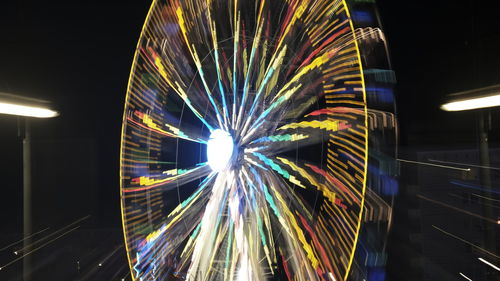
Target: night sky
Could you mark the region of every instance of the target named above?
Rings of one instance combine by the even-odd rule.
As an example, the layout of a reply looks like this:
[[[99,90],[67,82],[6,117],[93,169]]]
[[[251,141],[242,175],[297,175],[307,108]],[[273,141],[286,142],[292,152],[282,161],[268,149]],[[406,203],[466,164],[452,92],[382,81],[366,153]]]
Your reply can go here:
[[[0,31],[2,42],[0,49],[0,91],[13,93],[50,100],[60,112],[60,117],[48,120],[33,120],[33,140],[69,140],[82,139],[94,142],[95,147],[99,205],[103,219],[113,225],[119,225],[118,200],[119,142],[123,107],[129,72],[134,50],[149,4],[141,1],[130,2],[118,1],[111,2],[93,1],[59,3],[38,1],[19,1],[6,5],[2,2]],[[2,174],[9,175],[4,183],[2,199],[2,214],[7,216],[10,223],[18,223],[21,218],[18,207],[22,201],[21,188],[21,154],[15,117],[1,116],[1,141],[7,143],[3,146]],[[75,190],[71,200],[78,200],[78,190]],[[64,174],[73,173],[73,170],[58,171]],[[74,178],[75,183],[86,179]],[[67,182],[68,187],[73,182]]]
[[[447,94],[496,84],[500,83],[500,73],[499,69],[500,57],[498,50],[500,43],[500,36],[496,1],[436,1],[428,6],[422,6],[422,2],[412,1],[378,1],[381,15],[388,41],[394,68],[398,81],[397,89],[398,109],[401,131],[401,145],[466,145],[475,142],[474,134],[475,126],[474,120],[475,114],[470,112],[462,113],[452,113],[441,111],[438,106],[445,100]],[[498,114],[493,114],[493,125],[498,125]]]
[[[119,200],[119,149],[121,122],[128,77],[135,47],[149,6],[149,1],[2,1],[0,5],[0,91],[50,100],[61,113],[59,118],[33,121],[33,139],[41,143],[47,142],[77,145],[80,141],[89,147],[91,155],[80,149],[73,155],[69,152],[56,152],[58,159],[71,159],[72,165],[54,165],[68,189],[65,194],[68,200],[79,202],[81,189],[72,189],[72,185],[84,186],[85,174],[67,167],[78,169],[78,158],[93,164],[83,170],[91,170],[97,200],[88,204],[95,204],[94,223],[100,227],[120,227]],[[397,79],[397,108],[401,131],[400,142],[402,148],[429,146],[475,147],[475,113],[448,113],[439,110],[439,105],[446,99],[446,94],[500,83],[500,23],[496,1],[399,1],[379,0],[380,15],[388,41],[391,58]],[[22,151],[17,132],[17,118],[8,116],[0,116],[0,174],[2,179],[0,201],[0,232],[20,233],[22,224]],[[500,140],[498,110],[493,110],[490,144],[496,147]],[[45,172],[51,167],[43,167]]]

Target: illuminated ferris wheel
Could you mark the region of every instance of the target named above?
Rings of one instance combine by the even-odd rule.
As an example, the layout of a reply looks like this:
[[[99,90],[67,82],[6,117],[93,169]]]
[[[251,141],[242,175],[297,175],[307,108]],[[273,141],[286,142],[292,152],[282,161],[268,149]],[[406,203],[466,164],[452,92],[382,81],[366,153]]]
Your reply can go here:
[[[380,143],[370,140],[384,130],[396,131],[391,101],[377,109],[370,104],[370,94],[380,97],[379,85],[393,83],[388,72],[370,67],[366,56],[372,59],[385,41],[380,29],[363,25],[363,13],[356,22],[350,4],[336,0],[231,0],[185,1],[154,1],[147,16],[135,54],[127,92],[121,144],[121,191],[122,215],[126,246],[133,280],[345,280],[363,265],[356,263],[360,250],[356,251],[365,226],[372,222],[389,224],[390,208],[384,195],[371,183],[369,164],[377,169],[384,160],[370,161],[372,151],[382,151]]]

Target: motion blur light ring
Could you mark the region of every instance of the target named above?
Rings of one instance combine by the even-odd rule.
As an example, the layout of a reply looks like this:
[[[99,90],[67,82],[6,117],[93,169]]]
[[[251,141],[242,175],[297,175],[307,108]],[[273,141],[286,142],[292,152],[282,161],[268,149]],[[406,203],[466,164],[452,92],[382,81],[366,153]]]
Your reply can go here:
[[[358,28],[349,10],[358,3],[341,0],[259,1],[214,1],[184,0],[180,1],[153,1],[134,55],[127,92],[122,129],[120,182],[123,232],[132,280],[154,280],[175,278],[190,281],[269,280],[292,276],[297,280],[348,280],[361,280],[369,270],[355,259],[356,245],[367,242],[362,226],[383,231],[376,237],[385,238],[385,225],[389,226],[390,206],[371,193],[384,188],[376,184],[368,194],[369,135],[377,128],[385,136],[392,136],[395,120],[392,112],[369,111],[365,82],[375,86],[375,78],[393,74],[387,70],[363,69],[364,49],[369,50],[367,54],[386,54],[375,48],[385,42],[379,28]],[[375,207],[381,215],[364,218],[364,210]],[[378,184],[380,176],[379,170],[369,178]],[[385,246],[377,247],[375,252],[382,253]],[[377,83],[388,86],[385,78]],[[393,106],[383,103],[384,110]],[[377,126],[368,127],[375,121]]]

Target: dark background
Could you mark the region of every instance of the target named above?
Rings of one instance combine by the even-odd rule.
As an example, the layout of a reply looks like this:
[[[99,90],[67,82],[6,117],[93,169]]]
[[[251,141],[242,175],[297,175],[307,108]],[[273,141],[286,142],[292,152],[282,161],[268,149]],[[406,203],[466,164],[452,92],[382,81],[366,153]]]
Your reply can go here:
[[[55,241],[33,255],[33,260],[35,280],[72,280],[79,278],[86,280],[118,280],[126,275],[128,267],[123,249],[114,253],[101,268],[98,264],[123,243],[119,202],[119,144],[124,101],[129,73],[135,47],[150,3],[144,1],[0,1],[0,91],[51,100],[60,113],[59,118],[32,120],[33,202],[33,232],[51,227],[33,240],[41,238],[88,214],[92,216],[80,224],[81,228]],[[0,247],[22,238],[22,147],[18,132],[17,117],[0,116],[0,145],[1,149],[0,166]],[[0,272],[0,280],[21,280],[22,260]],[[0,266],[15,258],[11,250],[0,251]]]
[[[35,231],[47,226],[57,229],[87,214],[91,215],[75,239],[79,242],[87,236],[90,249],[101,249],[90,255],[89,260],[102,258],[122,242],[119,203],[119,148],[122,113],[128,77],[135,47],[149,6],[149,1],[2,1],[0,5],[0,91],[51,100],[62,115],[58,118],[32,121],[33,146]],[[398,115],[401,130],[400,139],[402,157],[416,157],[416,152],[425,148],[473,148],[477,145],[475,112],[451,113],[440,111],[439,106],[449,93],[500,83],[500,27],[497,1],[399,1],[379,0],[380,15],[388,41],[393,65],[398,82],[396,87]],[[0,116],[0,246],[21,237],[22,227],[22,153],[16,117]],[[402,219],[407,212],[406,196],[403,191],[396,204],[394,233],[389,247],[388,280],[407,280],[397,273],[408,256],[418,254],[398,251],[399,244],[413,231]],[[498,131],[500,113],[493,109],[489,144],[495,148],[500,140]],[[0,251],[0,265],[11,259]],[[80,257],[76,257],[66,265],[71,268]],[[102,247],[102,236],[112,240]],[[53,254],[56,249],[52,248],[40,257]],[[10,277],[20,267],[13,266]],[[56,242],[62,246],[71,242]]]

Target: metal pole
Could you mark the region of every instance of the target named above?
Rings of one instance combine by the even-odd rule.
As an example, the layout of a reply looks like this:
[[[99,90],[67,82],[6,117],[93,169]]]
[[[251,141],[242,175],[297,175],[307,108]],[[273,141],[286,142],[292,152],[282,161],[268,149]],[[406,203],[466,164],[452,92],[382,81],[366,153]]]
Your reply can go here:
[[[24,118],[24,128],[23,151],[23,227],[24,237],[28,237],[32,232],[32,217],[31,202],[32,204],[31,195],[31,136],[30,123],[29,118]],[[23,259],[23,281],[31,281],[31,255],[26,255]],[[23,254],[28,253],[31,249],[31,238],[29,238],[24,240],[23,245],[24,250]]]
[[[490,112],[488,111],[481,111],[478,118],[479,148],[481,166],[488,167],[490,166],[488,139],[489,120]],[[484,229],[484,244],[485,248],[493,252],[496,252],[495,234],[495,227],[497,226],[490,223],[483,223]],[[480,169],[481,185],[483,189],[483,195],[490,198],[492,197],[491,188],[491,174],[490,169]],[[491,205],[486,204],[482,204],[483,212],[484,216],[488,218],[494,218],[494,214]],[[497,280],[492,276],[488,276],[486,280]]]

